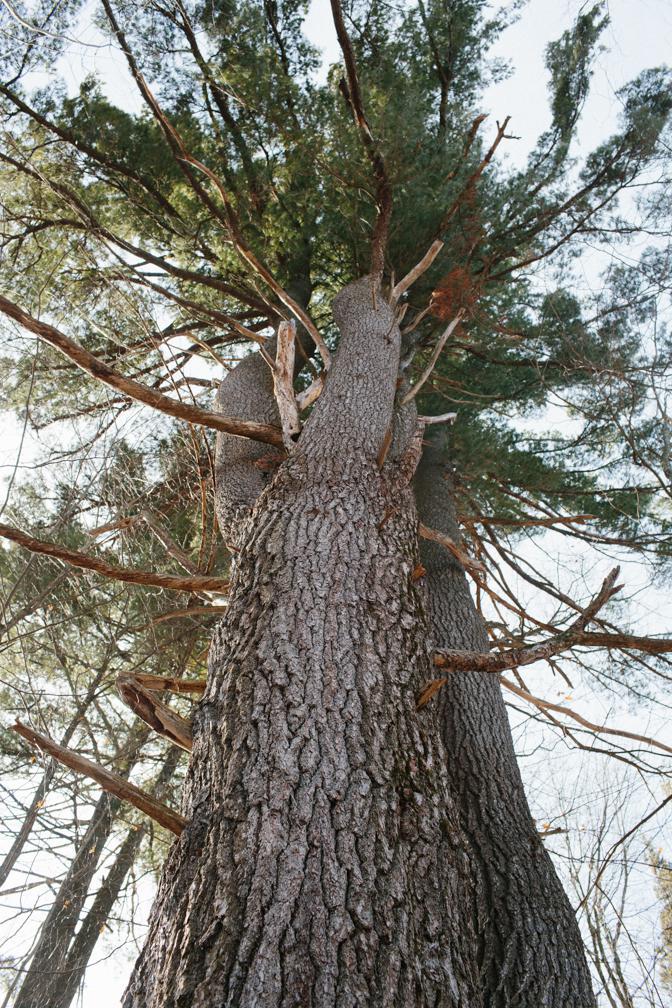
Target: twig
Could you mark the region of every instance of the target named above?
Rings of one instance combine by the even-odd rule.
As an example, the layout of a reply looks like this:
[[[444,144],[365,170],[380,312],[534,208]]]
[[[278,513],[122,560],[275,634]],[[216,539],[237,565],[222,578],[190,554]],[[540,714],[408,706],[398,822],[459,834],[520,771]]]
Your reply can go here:
[[[438,359],[448,339],[465,314],[462,308],[450,323],[440,337],[435,347],[428,364],[415,384],[404,397],[401,402],[401,405],[405,405],[413,399],[418,393],[431,374]]]
[[[59,745],[49,738],[31,729],[17,721],[12,730],[59,762],[78,773],[93,779],[106,791],[135,806],[178,837],[186,824],[186,819],[116,774],[90,761],[74,751]]]
[[[282,445],[282,432],[277,427],[227,417],[169,397],[118,373],[51,325],[36,319],[26,313],[17,305],[0,295],[0,311],[61,352],[83,370],[98,380],[131,398],[164,413],[195,424],[274,445]]]
[[[672,754],[672,747],[666,745],[651,737],[627,731],[598,725],[589,721],[573,710],[563,705],[555,704],[535,696],[517,686],[500,676],[500,682],[504,687],[541,710],[551,710],[569,717],[589,730],[599,734],[608,734],[630,739],[634,741],[641,742],[668,753]]]
[[[35,538],[7,525],[0,524],[0,537],[13,541],[35,553],[53,557],[75,567],[94,571],[102,576],[120,581],[171,590],[201,593],[206,591],[221,592],[228,590],[229,583],[221,578],[202,576],[186,577],[174,575],[166,575],[113,566],[100,559]]]
[[[602,864],[593,882],[589,887],[575,911],[578,914],[585,904],[592,890],[596,888],[616,850],[621,846],[639,829],[658,814],[672,799],[672,793],[669,793],[661,803],[652,810],[653,811],[639,821],[613,844],[603,859]]]

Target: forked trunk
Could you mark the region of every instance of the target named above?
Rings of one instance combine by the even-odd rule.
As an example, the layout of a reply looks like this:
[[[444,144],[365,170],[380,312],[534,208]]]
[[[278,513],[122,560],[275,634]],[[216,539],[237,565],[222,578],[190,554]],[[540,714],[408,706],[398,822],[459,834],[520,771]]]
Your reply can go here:
[[[147,943],[126,994],[125,1008],[381,1005],[479,1006],[471,954],[473,939],[465,923],[464,860],[456,818],[449,801],[445,752],[431,714],[416,715],[415,697],[430,671],[420,594],[414,581],[416,518],[404,453],[380,469],[377,459],[391,424],[398,370],[399,332],[391,312],[367,279],[350,286],[336,299],[335,312],[341,332],[340,348],[328,381],[297,446],[258,503],[242,537],[229,610],[213,641],[208,690],[196,718],[187,812],[190,821],[166,864]]]
[[[464,794],[493,758],[489,742],[484,757],[465,756],[474,771],[465,785],[458,743],[465,728],[445,717],[446,700],[416,712],[417,691],[431,677],[431,640],[417,564],[417,522],[411,478],[421,449],[411,409],[394,416],[401,336],[390,310],[368,278],[348,286],[335,300],[334,313],[342,335],[330,376],[295,448],[266,489],[261,489],[270,466],[267,449],[224,436],[218,440],[218,509],[224,537],[238,546],[230,607],[213,640],[207,693],[198,708],[185,808],[189,823],[167,860],[146,944],[126,993],[124,1008],[286,1008],[290,1006],[403,1008],[561,1005],[539,994],[548,974],[531,986],[508,960],[520,954],[491,924],[492,907],[508,907],[505,891],[488,901],[480,858],[502,853],[463,835],[471,827]],[[223,381],[219,401],[245,412],[245,419],[277,421],[268,374],[261,358],[249,358]],[[515,834],[527,843],[516,863],[545,858],[528,816],[506,728],[497,720],[494,729],[509,741],[498,769],[504,802],[507,772],[513,774],[514,816],[522,800],[526,820]],[[518,900],[516,884],[533,886],[531,898],[567,906],[554,875],[521,874],[522,866],[500,880]],[[531,943],[530,969],[547,963],[531,930],[503,923],[506,934],[528,936]],[[592,1003],[579,985],[563,1004],[586,1008]],[[472,629],[477,624],[468,595],[455,602]],[[498,804],[487,798],[482,816],[497,814]],[[474,718],[474,731],[494,728]],[[491,937],[500,943],[495,952],[486,951]],[[580,967],[571,966],[568,991]],[[509,906],[507,922],[519,912]]]

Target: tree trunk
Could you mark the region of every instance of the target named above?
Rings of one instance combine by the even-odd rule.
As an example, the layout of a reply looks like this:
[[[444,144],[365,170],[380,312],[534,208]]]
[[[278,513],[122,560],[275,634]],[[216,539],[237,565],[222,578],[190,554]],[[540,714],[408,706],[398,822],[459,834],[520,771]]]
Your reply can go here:
[[[121,800],[102,792],[95,807],[91,820],[68,871],[45,920],[40,929],[39,938],[24,979],[14,1004],[14,1008],[43,1008],[57,997],[63,980],[62,967],[103,849],[121,805]]]
[[[404,445],[380,470],[377,459],[390,430],[398,371],[400,332],[387,305],[367,278],[344,289],[334,304],[342,340],[326,385],[293,452],[259,500],[241,538],[229,610],[213,640],[208,688],[195,719],[194,744],[185,811],[190,821],[168,858],[144,949],[125,995],[125,1008],[328,1006],[480,1006],[470,932],[463,910],[468,904],[459,826],[448,793],[447,763],[432,713],[416,714],[414,698],[431,671],[420,594],[415,584],[416,520]]]
[[[390,310],[368,278],[348,286],[335,300],[334,313],[342,338],[324,390],[288,460],[270,460],[267,449],[222,434],[218,441],[218,513],[224,537],[238,548],[229,609],[212,642],[208,688],[195,717],[194,747],[185,798],[186,828],[168,855],[145,946],[125,994],[124,1008],[264,1008],[366,1006],[370,1008],[481,1008],[493,1006],[589,1008],[593,1003],[583,954],[569,906],[534,829],[521,785],[503,704],[495,680],[472,676],[417,713],[418,690],[432,676],[431,640],[484,649],[488,646],[460,570],[432,549],[424,551],[429,572],[431,633],[417,563],[417,519],[411,483],[420,448],[413,406],[393,415],[401,336]],[[278,424],[269,375],[259,357],[247,360],[222,381],[219,406],[230,415]],[[446,497],[436,512],[427,466],[418,480],[425,522],[446,528]]]
[[[588,1008],[595,1004],[583,945],[573,912],[532,820],[515,754],[506,710],[497,677],[486,673],[466,672],[453,674],[435,699],[451,769],[452,792],[469,849],[473,886],[472,924],[479,937],[477,953],[485,1008]],[[445,548],[425,539],[421,544],[421,558],[426,571],[427,610],[435,646],[485,652],[490,650],[486,630],[475,607],[461,566]],[[426,445],[415,481],[419,520],[460,542],[452,495],[452,474],[437,443]]]

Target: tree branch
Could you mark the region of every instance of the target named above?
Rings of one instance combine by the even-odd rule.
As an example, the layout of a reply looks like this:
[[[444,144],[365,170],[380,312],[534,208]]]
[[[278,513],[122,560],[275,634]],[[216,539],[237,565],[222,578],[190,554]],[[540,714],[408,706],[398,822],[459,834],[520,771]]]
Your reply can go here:
[[[52,326],[29,315],[14,303],[0,295],[0,311],[58,350],[91,376],[131,398],[166,414],[191,423],[278,446],[282,446],[282,432],[276,427],[232,418],[172,399],[165,395],[120,374]]]
[[[536,645],[508,650],[491,654],[448,649],[437,650],[434,656],[434,665],[438,667],[447,667],[450,672],[469,671],[478,671],[488,673],[498,673],[508,669],[516,668],[549,658],[571,648],[581,641],[586,624],[595,617],[598,612],[623,586],[614,584],[621,568],[615,567],[603,582],[599,592],[595,597],[566,630]],[[417,708],[423,707],[447,681],[447,676],[428,683],[419,694]]]
[[[403,398],[400,404],[405,405],[417,396],[422,387],[429,378],[444,347],[448,339],[464,316],[464,309],[462,309],[449,324],[440,337],[437,343],[426,367],[417,381]]]
[[[143,686],[138,677],[130,673],[120,673],[116,681],[117,689],[122,700],[137,716],[156,732],[184,750],[191,751],[192,747],[191,723],[152,696],[150,691]]]
[[[106,791],[135,806],[178,837],[186,824],[186,819],[116,774],[88,760],[75,751],[68,749],[17,721],[11,729],[24,738],[32,745],[40,749],[64,765],[78,773],[94,780]]]
[[[384,262],[389,226],[392,210],[392,192],[383,157],[372,134],[365,113],[352,44],[346,29],[340,0],[331,0],[332,15],[339,43],[343,54],[347,79],[347,86],[343,91],[352,112],[354,122],[358,129],[368,158],[372,167],[376,185],[377,218],[374,227],[372,243],[371,274],[375,281],[380,282],[384,268]]]
[[[103,576],[111,579],[170,590],[192,592],[225,592],[230,585],[222,578],[203,576],[186,577],[174,575],[165,575],[132,569],[117,567],[97,558],[45,541],[37,539],[19,530],[0,523],[0,537],[10,540],[26,548],[32,552],[53,557],[75,567],[94,571]]]

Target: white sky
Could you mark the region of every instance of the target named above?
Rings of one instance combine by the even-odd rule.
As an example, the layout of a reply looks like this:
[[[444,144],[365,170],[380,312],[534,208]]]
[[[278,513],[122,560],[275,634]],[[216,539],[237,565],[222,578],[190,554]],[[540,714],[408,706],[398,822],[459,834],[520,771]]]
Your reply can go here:
[[[512,77],[488,89],[482,110],[491,113],[490,130],[494,130],[494,120],[511,115],[511,131],[522,138],[507,145],[507,156],[519,163],[549,123],[543,53],[545,45],[569,26],[579,11],[590,6],[575,0],[530,0],[518,23],[506,31],[493,51],[495,56],[513,61]],[[614,92],[644,68],[667,62],[672,52],[672,0],[613,0],[607,5],[612,22],[602,39],[610,50],[599,55],[590,99],[587,104],[579,137],[584,154],[614,129],[618,110]],[[104,77],[109,96],[125,107],[134,107],[138,99],[119,59],[107,49],[86,50],[71,58],[64,70],[73,90],[84,75],[94,68]],[[125,955],[108,958],[90,968],[80,1008],[112,1008],[117,1005],[130,969],[130,959]],[[308,36],[322,49],[327,63],[339,58],[328,0],[313,0],[306,24]],[[657,716],[648,726],[619,709],[618,720],[625,727],[654,734],[670,743],[669,727]],[[650,593],[643,597],[642,617],[650,610],[650,628],[664,629],[664,611],[669,611],[669,596],[662,599]],[[4,429],[0,465],[14,464],[18,445],[17,425],[11,425],[11,437]],[[592,699],[583,711],[598,720],[610,713],[605,699]],[[110,954],[111,948],[105,939],[95,951],[96,960]],[[577,569],[583,564],[585,547],[578,545],[574,559]],[[649,573],[633,569],[628,575],[644,584]],[[556,700],[554,693],[540,686],[536,691]],[[86,30],[82,38],[94,41],[96,33]],[[557,539],[558,551],[566,550],[565,540]],[[590,581],[597,581],[599,574],[595,572]],[[147,905],[152,895],[147,891]]]

